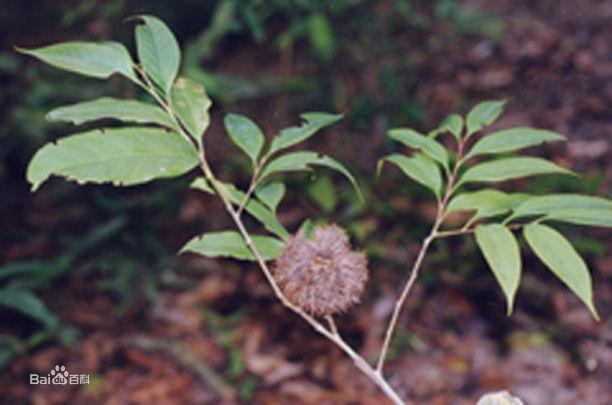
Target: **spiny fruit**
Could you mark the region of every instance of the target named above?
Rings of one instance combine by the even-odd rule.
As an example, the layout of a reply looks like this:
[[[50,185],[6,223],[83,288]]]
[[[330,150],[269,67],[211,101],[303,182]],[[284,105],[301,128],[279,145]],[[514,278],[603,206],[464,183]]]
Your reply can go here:
[[[307,238],[301,230],[287,242],[282,252],[277,258],[272,271],[274,278],[283,292],[291,302],[310,314],[317,316],[324,316],[344,312],[352,305],[358,303],[368,278],[367,260],[363,252],[351,250],[346,232],[336,224],[322,227],[318,227],[313,230],[312,238]]]

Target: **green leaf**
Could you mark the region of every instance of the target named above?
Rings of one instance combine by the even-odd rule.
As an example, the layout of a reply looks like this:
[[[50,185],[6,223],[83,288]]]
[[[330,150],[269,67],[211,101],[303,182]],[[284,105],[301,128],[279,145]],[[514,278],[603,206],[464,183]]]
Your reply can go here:
[[[296,171],[309,170],[311,165],[325,166],[341,173],[350,181],[357,193],[360,199],[364,199],[353,175],[340,163],[328,156],[309,151],[291,153],[278,157],[267,164],[263,170],[260,177],[261,180],[273,174],[286,171]]]
[[[456,114],[451,114],[443,120],[439,127],[429,133],[428,136],[432,138],[436,138],[440,134],[444,133],[449,132],[453,134],[455,138],[460,139],[464,124],[463,119],[460,115]]]
[[[183,124],[191,134],[197,137],[201,136],[208,127],[210,122],[209,110],[212,104],[206,93],[204,87],[200,84],[192,80],[186,78],[180,77],[175,82],[172,89],[171,99],[171,103],[174,110]]]
[[[442,185],[442,178],[439,167],[430,159],[421,153],[418,153],[409,158],[401,154],[393,154],[384,158],[379,161],[379,171],[384,161],[390,162],[398,166],[403,171],[405,175],[433,191],[439,199]]]
[[[297,233],[303,233],[306,239],[311,240],[312,240],[314,232],[315,226],[315,225],[311,219],[305,219],[301,225],[300,226]]]
[[[261,174],[261,180],[275,173],[286,171],[297,171],[308,170],[310,164],[318,159],[320,155],[318,153],[309,151],[304,151],[300,152],[289,153],[273,160],[266,165]]]
[[[319,176],[315,181],[308,186],[307,191],[308,194],[315,203],[326,213],[331,213],[336,208],[338,201],[337,193],[333,183],[328,176]]]
[[[582,300],[597,320],[599,320],[599,316],[593,303],[592,294],[592,284],[590,275],[586,264],[568,240],[556,230],[545,225],[533,223],[525,226],[524,233],[526,239],[531,248],[544,264],[567,286]]]
[[[278,151],[292,146],[309,138],[322,128],[333,124],[339,121],[344,116],[341,114],[335,114],[312,112],[301,114],[301,118],[305,121],[300,127],[291,127],[283,129],[272,141],[270,149],[268,153],[270,155]]]
[[[26,277],[42,273],[48,270],[53,265],[46,261],[38,260],[32,260],[28,261],[9,263],[1,267],[0,268],[0,279],[9,278],[16,278],[22,276],[26,276]]]
[[[608,227],[612,226],[612,201],[599,197],[574,194],[552,194],[543,196],[533,196],[517,207],[511,219],[529,216],[546,215],[545,219],[554,220],[582,225],[606,226]]]
[[[599,197],[567,193],[569,194],[552,194],[540,196],[533,196],[516,208],[514,217],[530,216],[533,215],[546,214],[558,210],[588,209],[607,210],[612,210],[612,201]]]
[[[500,215],[505,214],[528,198],[528,194],[516,193],[508,194],[498,190],[490,189],[484,189],[473,192],[465,192],[454,197],[449,203],[446,210],[446,214],[458,211],[477,211],[473,220]]]
[[[162,109],[154,105],[134,100],[125,100],[106,97],[93,100],[74,104],[54,109],[47,114],[46,118],[51,121],[65,121],[80,125],[87,122],[103,119],[113,119],[125,122],[148,123],[154,123],[169,128],[174,128],[175,126],[173,122],[165,113]]]
[[[388,132],[388,136],[393,139],[406,145],[407,147],[421,150],[425,154],[434,160],[442,164],[443,167],[448,170],[448,154],[445,148],[432,138],[429,138],[411,129],[399,128],[401,129],[393,129]]]
[[[507,315],[511,315],[515,295],[519,285],[521,272],[521,259],[519,245],[511,231],[502,225],[498,224],[489,224],[485,225],[478,225],[475,230],[475,235],[477,243],[487,262],[503,291],[507,301]]]
[[[87,76],[104,79],[115,73],[118,73],[132,80],[135,80],[135,76],[132,66],[132,60],[127,50],[122,44],[113,41],[95,42],[65,42],[35,49],[29,49],[17,48],[18,51],[35,57],[46,63],[58,68],[81,74]]]
[[[206,193],[213,195],[216,193],[209,183],[204,177],[196,177],[192,182],[189,187],[189,188],[205,192]]]
[[[250,199],[243,209],[263,224],[266,229],[283,239],[289,238],[289,233],[276,217],[274,212],[276,207],[269,209],[264,205],[255,200]],[[246,194],[231,184],[225,183],[220,183],[229,199],[234,204],[240,206],[245,200]],[[190,188],[196,189],[213,195],[217,193],[211,186],[207,180],[202,177],[198,177],[191,183]],[[271,183],[272,189],[262,192],[267,193],[264,198],[267,199],[266,203],[273,204],[279,204],[276,200],[279,197],[272,194],[278,191],[276,186],[272,186],[274,184],[281,184],[284,193],[284,186],[280,183]]]
[[[241,260],[255,260],[254,256],[249,249],[243,238],[238,232],[232,231],[224,231],[220,232],[206,233],[192,239],[180,250],[180,254],[187,252],[197,253],[209,257],[229,257]],[[267,236],[255,235],[251,237],[256,249],[266,261],[273,259],[279,255],[283,248],[283,243],[277,239]]]
[[[235,114],[227,114],[224,120],[225,128],[233,142],[244,152],[249,156],[254,166],[257,164],[257,160],[263,146],[265,138],[260,128],[251,120],[247,117]]]
[[[32,185],[33,192],[52,175],[63,176],[81,183],[100,183],[111,182],[115,185],[132,185],[146,182],[156,178],[174,177],[187,172],[197,165],[199,161],[196,149],[176,133],[155,128],[128,127],[116,129],[94,130],[73,135],[48,144],[37,151],[27,168],[27,179]]]
[[[468,169],[460,178],[459,184],[471,182],[499,182],[528,176],[546,174],[573,174],[572,172],[549,161],[540,158],[530,157],[513,157],[500,159],[479,164]]]
[[[506,102],[504,99],[499,101],[485,101],[478,104],[468,113],[466,120],[467,131],[466,136],[469,137],[473,134],[481,130],[484,126],[491,125],[499,116],[503,111]]]
[[[547,142],[559,141],[567,139],[562,135],[551,131],[531,128],[513,128],[500,131],[487,135],[476,143],[465,157],[466,159],[477,155],[503,153],[512,152],[517,150]]]
[[[612,210],[590,209],[566,209],[562,210],[556,210],[548,214],[543,220],[550,220],[571,223],[581,225],[586,225],[608,227],[612,227]]]
[[[56,327],[59,323],[58,318],[48,310],[45,304],[37,297],[29,291],[9,288],[0,289],[0,305],[19,312],[32,318],[39,321],[47,327],[50,328]]]
[[[261,184],[255,188],[255,194],[259,200],[263,202],[266,206],[272,210],[272,212],[276,212],[278,206],[286,192],[286,188],[284,184],[280,182],[273,182],[266,184]]]
[[[333,31],[328,19],[323,13],[315,13],[310,16],[308,22],[310,43],[318,56],[325,60],[330,60],[334,53],[334,48],[335,48]]]
[[[171,88],[179,69],[181,55],[179,46],[176,39],[173,34],[164,22],[153,16],[145,15],[136,16],[137,20],[142,20],[143,24],[137,25],[135,29],[136,45],[139,60],[142,67],[155,83],[159,85],[165,94],[169,94]]]
[[[283,225],[279,222],[274,213],[265,206],[254,199],[249,199],[244,209],[263,224],[266,229],[283,239],[288,239],[289,234]],[[231,202],[237,205],[242,205],[246,198],[246,194],[231,184],[223,183],[221,184],[225,189],[227,194]]]
[[[360,201],[363,201],[363,196],[358,184],[356,180],[349,170],[343,165],[334,159],[326,155],[322,155],[316,162],[311,163],[315,165],[325,166],[334,170],[340,173],[346,177],[349,181],[353,187]]]

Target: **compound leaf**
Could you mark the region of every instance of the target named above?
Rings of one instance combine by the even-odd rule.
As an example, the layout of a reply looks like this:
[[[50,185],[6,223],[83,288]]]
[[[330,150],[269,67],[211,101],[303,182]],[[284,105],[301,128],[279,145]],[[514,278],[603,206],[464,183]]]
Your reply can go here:
[[[567,239],[556,230],[545,225],[533,223],[525,226],[524,233],[527,242],[534,252],[547,267],[567,286],[582,300],[596,319],[599,319],[592,297],[592,284],[590,275],[586,264],[582,258]]]
[[[195,167],[199,162],[197,152],[193,146],[177,134],[156,128],[127,127],[116,129],[94,130],[70,136],[48,144],[37,151],[27,168],[27,178],[34,192],[50,175],[58,175],[82,183],[100,183],[111,182],[115,185],[127,186],[146,182],[158,178],[174,177],[183,174]]]

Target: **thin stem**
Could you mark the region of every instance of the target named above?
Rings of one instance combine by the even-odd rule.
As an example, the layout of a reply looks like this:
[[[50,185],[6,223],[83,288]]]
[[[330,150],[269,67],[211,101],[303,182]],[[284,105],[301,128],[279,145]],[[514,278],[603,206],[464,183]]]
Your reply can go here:
[[[338,330],[334,320],[332,316],[330,315],[328,315],[324,318],[327,320],[329,327],[330,331],[335,335],[339,336]]]
[[[467,234],[474,233],[476,228],[470,227],[466,228],[464,227],[460,229],[449,230],[445,231],[438,231],[435,238],[440,238],[449,237]],[[524,224],[513,224],[506,226],[509,229],[520,229]]]
[[[436,229],[432,229],[432,231],[424,241],[421,247],[417,257],[412,267],[410,276],[403,288],[399,298],[398,299],[395,304],[394,310],[385,333],[385,337],[381,349],[376,368],[377,372],[381,373],[385,362],[392,337],[396,328],[397,322],[405,301],[413,286],[418,278],[419,272],[421,266],[428,248],[431,243],[436,236]]]
[[[168,102],[161,96],[157,92],[154,85],[145,70],[135,63],[133,66],[143,79],[144,83],[138,80],[136,83],[154,98],[163,109],[173,122],[180,135],[184,137],[188,142],[193,144],[200,149],[201,146],[201,142],[198,138],[191,135],[186,131],[184,129],[174,111]]]
[[[434,224],[428,236],[424,239],[416,259],[412,267],[409,278],[405,284],[399,297],[395,304],[394,310],[388,325],[386,329],[385,336],[377,363],[376,370],[381,375],[386,360],[387,354],[400,314],[405,302],[417,279],[427,251],[431,243],[438,235],[439,228],[444,220],[446,208],[451,196],[456,189],[459,169],[462,163],[462,159],[466,141],[463,137],[458,145],[457,158],[451,173],[449,175],[445,194],[441,201],[438,202],[438,208]]]
[[[392,400],[395,405],[405,405],[405,402],[401,398],[389,384],[381,373],[377,370],[373,369],[367,361],[353,350],[338,334],[334,336],[330,339],[344,351],[353,361],[357,368],[361,371],[380,387],[380,389],[386,394],[388,398]]]
[[[259,182],[259,175],[261,171],[267,160],[266,157],[262,158],[254,169],[252,177],[248,188],[244,198],[237,210],[238,215],[242,215],[241,214],[247,204]]]
[[[457,229],[445,231],[439,231],[436,236],[437,238],[441,238],[454,236],[467,234],[472,233],[476,230],[472,228],[466,228],[468,229],[460,228],[462,229]]]

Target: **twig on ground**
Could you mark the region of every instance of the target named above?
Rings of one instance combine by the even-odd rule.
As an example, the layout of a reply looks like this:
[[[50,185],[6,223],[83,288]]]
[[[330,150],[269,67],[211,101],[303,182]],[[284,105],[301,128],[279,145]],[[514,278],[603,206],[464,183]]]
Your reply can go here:
[[[147,352],[154,351],[159,351],[164,352],[173,358],[180,365],[207,383],[208,386],[215,391],[215,393],[225,400],[233,400],[236,396],[234,389],[224,382],[225,381],[194,352],[177,341],[152,337],[143,335],[130,335],[123,340],[125,344]]]

